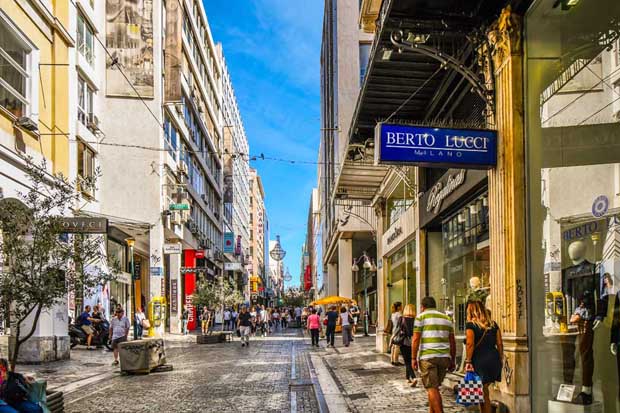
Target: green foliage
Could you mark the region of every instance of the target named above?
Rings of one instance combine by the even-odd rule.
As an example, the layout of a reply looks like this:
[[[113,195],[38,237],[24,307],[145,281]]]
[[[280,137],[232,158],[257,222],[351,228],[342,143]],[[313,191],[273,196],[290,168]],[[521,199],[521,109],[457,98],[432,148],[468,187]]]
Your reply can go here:
[[[303,293],[298,289],[294,288],[290,288],[284,292],[283,297],[283,305],[287,307],[301,307],[305,306],[305,297]]]
[[[203,278],[199,279],[196,286],[196,289],[192,297],[192,304],[197,307],[206,306],[211,309],[218,308],[223,304],[225,307],[229,307],[241,304],[244,302],[244,298],[241,292],[228,280],[223,281],[221,276],[220,276],[210,280]]]
[[[26,172],[29,179],[27,192],[19,193],[19,199],[0,199],[0,250],[2,262],[0,269],[0,302],[10,305],[10,313],[5,315],[10,321],[11,335],[17,340],[14,349],[9,355],[11,370],[15,368],[20,346],[34,334],[41,312],[50,309],[64,300],[69,291],[79,291],[86,295],[92,294],[97,287],[115,278],[117,273],[115,267],[106,261],[105,238],[101,235],[87,235],[83,234],[61,235],[61,217],[79,214],[78,206],[83,202],[81,193],[77,190],[78,182],[69,182],[64,176],[49,174],[44,163],[38,165],[26,158]],[[92,179],[79,181],[80,187],[94,190],[96,180],[99,176],[98,171]],[[24,322],[32,314],[32,324]]]

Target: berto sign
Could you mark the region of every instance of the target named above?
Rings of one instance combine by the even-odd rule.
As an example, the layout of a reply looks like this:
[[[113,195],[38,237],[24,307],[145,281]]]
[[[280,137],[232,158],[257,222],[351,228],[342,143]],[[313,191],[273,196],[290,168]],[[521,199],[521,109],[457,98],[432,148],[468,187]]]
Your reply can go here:
[[[454,129],[436,128],[394,124],[378,123],[376,127],[375,134],[376,159],[377,163],[447,166],[454,166],[472,169],[488,169],[496,166],[497,135],[495,131],[485,130]]]

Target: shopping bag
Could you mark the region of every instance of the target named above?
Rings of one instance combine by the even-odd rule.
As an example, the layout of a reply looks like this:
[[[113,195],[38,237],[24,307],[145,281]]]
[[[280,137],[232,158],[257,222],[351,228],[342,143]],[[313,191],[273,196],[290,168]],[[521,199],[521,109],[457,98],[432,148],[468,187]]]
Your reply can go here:
[[[456,403],[463,406],[469,406],[484,403],[483,383],[479,375],[474,372],[467,372],[465,376],[458,385]]]

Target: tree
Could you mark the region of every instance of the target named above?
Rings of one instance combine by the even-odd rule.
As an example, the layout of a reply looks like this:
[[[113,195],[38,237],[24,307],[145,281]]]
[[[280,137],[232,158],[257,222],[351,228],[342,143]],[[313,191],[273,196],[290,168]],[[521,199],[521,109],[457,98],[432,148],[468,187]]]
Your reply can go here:
[[[236,289],[232,282],[227,280],[223,281],[222,276],[217,276],[212,279],[200,278],[197,283],[195,291],[192,297],[192,302],[195,307],[205,306],[212,308],[218,307],[223,305],[227,307],[238,305],[244,303],[244,298],[240,291]]]
[[[62,302],[67,296],[68,291],[90,295],[99,286],[115,278],[117,274],[115,267],[106,261],[104,236],[81,234],[70,235],[62,233],[62,218],[72,213],[79,214],[79,204],[83,202],[80,189],[94,191],[96,180],[100,175],[98,170],[92,178],[71,182],[61,174],[51,174],[47,172],[45,162],[36,165],[31,158],[26,158],[26,172],[29,182],[29,189],[14,198],[0,200],[0,249],[2,266],[0,266],[0,299],[3,307],[9,311],[6,315],[14,341],[13,349],[9,349],[10,370],[14,371],[19,355],[20,348],[34,333],[42,312]]]
[[[289,288],[284,292],[283,297],[283,306],[294,308],[295,307],[303,307],[305,304],[305,297],[303,292],[298,289],[294,288]]]

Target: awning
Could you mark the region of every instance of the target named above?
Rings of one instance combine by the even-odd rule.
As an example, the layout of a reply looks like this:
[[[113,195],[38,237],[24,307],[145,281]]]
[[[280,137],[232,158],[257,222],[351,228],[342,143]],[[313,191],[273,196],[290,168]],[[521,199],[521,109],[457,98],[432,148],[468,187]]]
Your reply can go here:
[[[438,124],[453,122],[466,122],[471,125],[481,127],[486,120],[486,97],[480,87],[472,87],[472,83],[485,83],[477,65],[476,46],[472,40],[475,33],[497,17],[508,1],[484,0],[471,1],[453,0],[384,0],[363,84],[356,105],[349,133],[349,146],[338,177],[335,198],[371,200],[388,172],[388,167],[374,165],[374,129],[377,122],[387,120]],[[399,43],[408,44],[409,48],[399,48]]]

